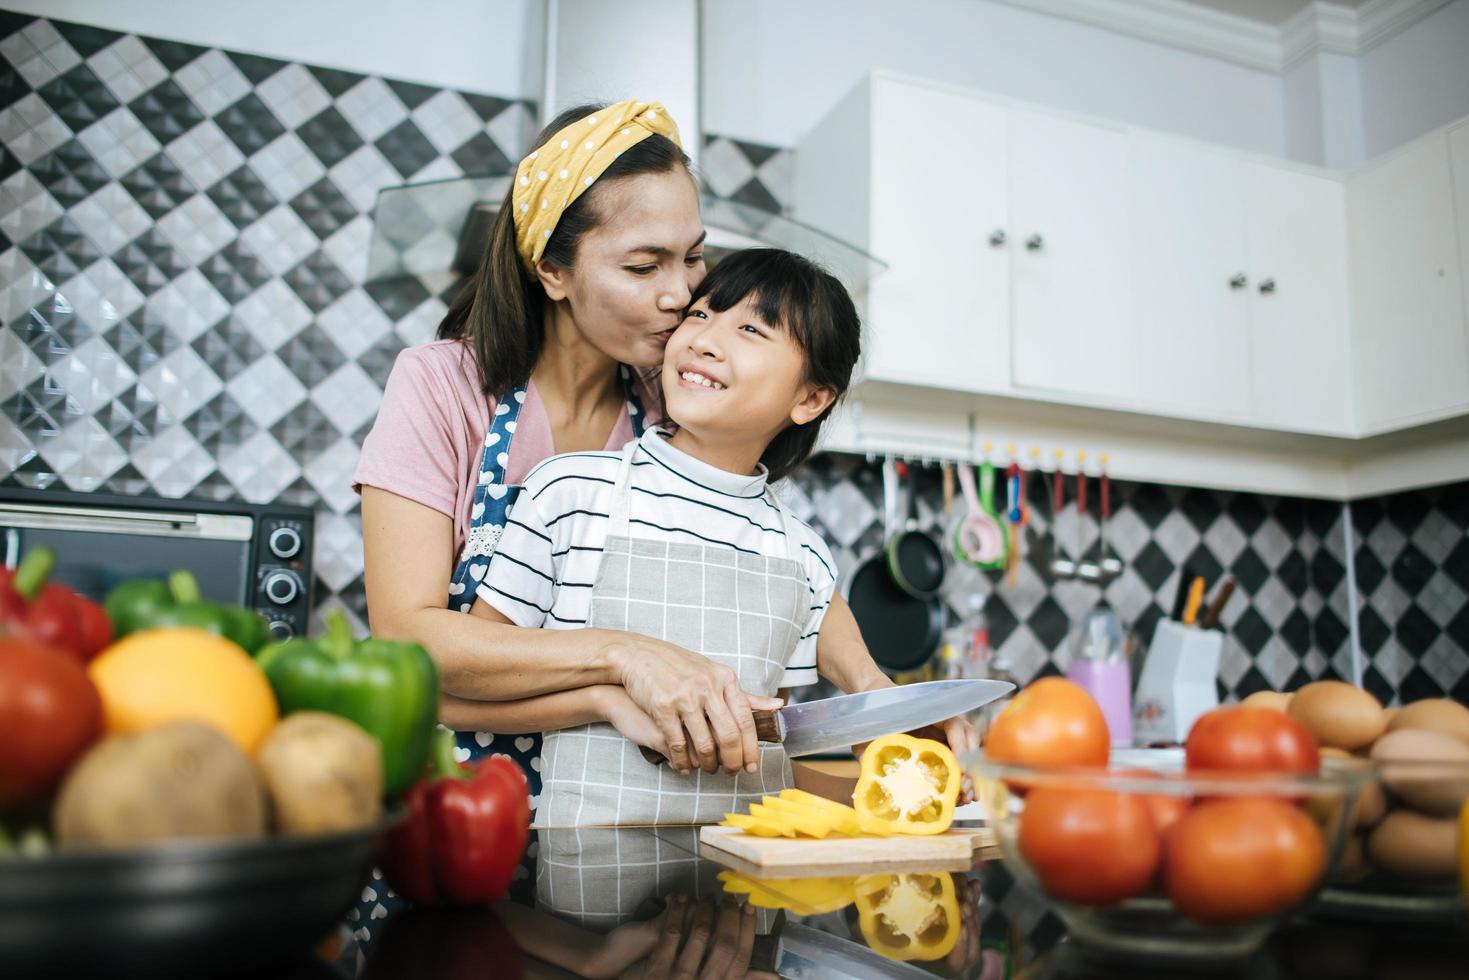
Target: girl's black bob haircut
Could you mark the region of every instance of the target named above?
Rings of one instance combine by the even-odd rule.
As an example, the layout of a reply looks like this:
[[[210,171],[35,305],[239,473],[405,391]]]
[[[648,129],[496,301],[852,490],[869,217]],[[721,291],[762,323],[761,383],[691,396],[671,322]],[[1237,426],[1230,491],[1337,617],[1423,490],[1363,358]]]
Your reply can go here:
[[[772,248],[752,248],[732,253],[718,262],[693,293],[690,306],[702,300],[715,312],[724,312],[748,300],[764,323],[788,333],[805,354],[805,381],[833,391],[836,397],[823,414],[805,425],[792,425],[777,435],[762,454],[761,461],[768,469],[771,482],[783,478],[811,454],[824,422],[849,386],[861,349],[861,323],[853,301],[841,282],[817,264],[790,251]]]

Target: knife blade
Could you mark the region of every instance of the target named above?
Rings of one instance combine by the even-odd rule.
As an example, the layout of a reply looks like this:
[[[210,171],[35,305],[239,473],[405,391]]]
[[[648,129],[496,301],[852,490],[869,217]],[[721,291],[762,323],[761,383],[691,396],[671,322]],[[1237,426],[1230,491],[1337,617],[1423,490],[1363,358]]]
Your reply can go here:
[[[866,946],[795,922],[783,921],[778,932],[758,939],[750,964],[751,970],[765,970],[793,980],[847,980],[854,978],[907,978],[932,980],[932,974],[911,965],[886,958]]]
[[[1011,682],[981,679],[923,682],[790,705],[771,711],[754,711],[759,740],[781,744],[788,756],[797,757],[845,748],[885,735],[917,729],[968,712],[1015,690]],[[643,756],[654,765],[666,760],[653,750],[643,748]]]

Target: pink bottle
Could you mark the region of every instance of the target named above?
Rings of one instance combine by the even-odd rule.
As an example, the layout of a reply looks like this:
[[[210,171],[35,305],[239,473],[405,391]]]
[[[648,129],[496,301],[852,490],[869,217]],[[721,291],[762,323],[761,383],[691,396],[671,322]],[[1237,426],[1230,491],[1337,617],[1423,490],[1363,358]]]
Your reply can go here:
[[[1090,613],[1075,639],[1070,663],[1066,671],[1067,677],[1091,693],[1102,709],[1114,746],[1131,746],[1133,741],[1130,666],[1124,654],[1123,630],[1115,614],[1110,609],[1100,608]]]

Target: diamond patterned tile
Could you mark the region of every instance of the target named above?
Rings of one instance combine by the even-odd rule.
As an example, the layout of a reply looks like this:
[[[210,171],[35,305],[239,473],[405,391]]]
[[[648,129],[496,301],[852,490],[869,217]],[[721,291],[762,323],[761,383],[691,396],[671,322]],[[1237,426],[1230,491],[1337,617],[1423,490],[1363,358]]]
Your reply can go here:
[[[270,429],[271,434],[292,457],[299,460],[304,460],[323,452],[340,438],[340,432],[327,415],[311,399],[301,402],[277,421]]]
[[[205,115],[171,77],[163,81],[132,101],[127,106],[142,125],[161,144],[168,144],[205,120]]]
[[[359,212],[370,212],[375,204],[379,189],[402,183],[402,177],[390,164],[376,146],[366,144],[329,170],[333,182]]]
[[[180,497],[188,495],[201,480],[216,468],[210,456],[181,423],[165,429],[132,455],[131,464],[149,480],[156,492],[166,497]]]
[[[352,475],[358,462],[359,448],[351,439],[345,437],[338,440],[325,451],[308,458],[304,470],[306,478],[320,494],[323,501],[335,512],[344,513],[352,509],[358,502],[358,498],[352,487]]]
[[[162,153],[158,153],[124,176],[121,182],[134,198],[155,220],[173,211],[195,194],[196,190],[171,159]]]
[[[755,176],[755,167],[744,153],[729,139],[715,138],[706,143],[700,156],[699,165],[702,178],[711,191],[718,196],[729,197]]]
[[[251,87],[249,82],[224,53],[218,50],[210,50],[175,73],[175,79],[181,88],[207,116],[214,116],[249,92]]]
[[[79,140],[69,140],[54,151],[31,164],[29,171],[63,207],[72,207],[108,183],[110,174]]]
[[[217,459],[221,454],[245,443],[259,433],[259,428],[244,410],[226,393],[221,393],[184,421],[184,427],[199,443],[211,457]]]
[[[126,189],[114,180],[72,208],[71,217],[77,224],[106,255],[111,255],[144,233],[152,224],[151,218],[133,199]]]
[[[62,479],[70,489],[82,491],[95,490],[128,461],[127,453],[114,441],[95,419],[89,416],[67,424],[54,438],[44,440],[38,447],[43,459]]]
[[[89,417],[101,411],[118,395],[133,385],[137,377],[123,360],[107,343],[102,336],[92,338],[75,348],[70,354],[54,365],[51,371],[51,381],[65,391],[68,399],[75,404],[77,410]]]
[[[186,418],[204,404],[218,395],[223,386],[215,372],[188,346],[180,346],[139,376],[139,381],[154,393],[160,406],[165,409],[176,419]]]
[[[228,303],[233,304],[239,303],[271,278],[269,270],[241,237],[231,242],[200,265],[198,269]]]
[[[168,71],[135,35],[127,35],[87,58],[86,63],[119,102],[127,103],[167,78]]]
[[[182,343],[160,320],[145,315],[141,317],[123,320],[116,324],[103,335],[108,344],[136,375],[149,369]]]
[[[337,347],[350,358],[359,358],[392,330],[392,322],[361,288],[354,288],[321,311],[317,318],[318,325],[330,336]]]
[[[286,129],[261,99],[252,91],[221,111],[216,118],[216,123],[246,156],[252,156],[285,133]]]
[[[342,433],[349,435],[369,420],[376,414],[382,395],[380,387],[356,362],[347,362],[314,388],[311,393],[311,399],[332,421]]]
[[[535,112],[531,105],[523,101],[518,101],[507,107],[487,123],[486,130],[490,136],[508,157],[517,160],[528,149],[539,128]]]
[[[314,77],[333,98],[339,97],[354,87],[366,77],[361,73],[340,69],[330,68],[319,66],[308,66]]]
[[[311,324],[277,350],[277,354],[291,372],[309,388],[315,389],[347,360],[346,355],[340,350],[326,331],[316,324]]]
[[[286,127],[294,129],[331,104],[331,98],[325,89],[304,66],[292,63],[256,86],[256,93]]]
[[[26,389],[44,373],[46,365],[23,340],[22,336],[9,329],[0,329],[0,402],[6,402],[15,394]]]
[[[359,215],[358,211],[336,186],[329,177],[324,177],[291,200],[291,206],[318,239],[327,239]]]
[[[0,111],[0,141],[23,164],[29,164],[60,147],[72,136],[72,131],[58,115],[37,95],[33,92]]]
[[[325,254],[318,249],[284,275],[283,279],[313,312],[318,312],[328,306],[337,298],[351,288],[351,282],[331,261]]]
[[[54,26],[84,60],[110,45],[121,36],[119,32],[88,25],[62,22],[55,22]]]
[[[297,134],[312,153],[328,168],[335,165],[363,145],[363,139],[335,107],[329,106],[297,127]]]
[[[165,151],[195,187],[206,190],[222,178],[243,164],[245,157],[211,119],[196,126],[167,145]]]
[[[144,42],[158,59],[172,72],[179,71],[204,53],[206,49],[197,45],[177,41],[148,37],[144,37]]]
[[[187,266],[153,225],[149,230],[114,254],[111,259],[143,296],[150,296],[186,270]]]
[[[274,275],[284,275],[317,249],[319,242],[317,238],[291,207],[280,205],[241,232],[241,239]]]
[[[38,456],[26,434],[8,418],[9,408],[7,396],[6,414],[0,414],[0,477],[8,477],[18,469],[29,463]]]
[[[100,330],[131,314],[144,303],[145,298],[111,260],[103,258],[89,266],[78,275],[60,285],[59,292],[65,295],[77,313]]]
[[[253,85],[259,85],[279,71],[287,66],[287,62],[263,56],[240,52],[228,51],[227,55]]]
[[[307,394],[304,386],[274,354],[267,354],[228,382],[228,390],[232,396],[261,428],[268,428],[303,400]]]
[[[54,285],[19,248],[12,248],[0,253],[0,324],[10,323],[27,314],[30,309],[43,303],[54,291]]]
[[[116,98],[89,67],[84,64],[78,65],[39,88],[38,92],[74,133],[91,125],[120,105]]]
[[[63,212],[63,207],[28,170],[20,170],[0,183],[0,230],[10,241],[19,241],[52,224]]]
[[[331,591],[339,592],[363,573],[363,561],[360,516],[343,514],[319,514],[315,526],[315,549],[313,555],[313,569]]]
[[[71,278],[102,256],[99,250],[71,219],[64,215],[55,222],[21,242],[20,247],[31,261],[53,282],[62,282]]]
[[[436,337],[437,329],[447,310],[446,304],[433,296],[421,303],[406,315],[397,321],[394,328],[396,334],[406,345],[415,345],[429,342]]]
[[[261,431],[244,443],[220,456],[219,469],[238,490],[243,498],[251,502],[262,503],[272,501],[301,474],[301,468],[267,432]]]
[[[198,264],[235,238],[238,231],[206,195],[197,194],[158,220],[158,228],[178,254],[191,263]]]
[[[437,158],[438,154],[434,146],[423,134],[410,118],[403,121],[376,140],[374,144],[388,162],[402,178],[408,179]]]
[[[368,77],[335,98],[335,105],[364,141],[375,140],[407,117],[408,111],[401,101],[381,78]]]
[[[274,350],[287,341],[312,320],[312,313],[281,279],[272,279],[235,307],[232,315],[268,350]]]
[[[295,133],[285,133],[249,157],[249,165],[278,200],[289,200],[319,179],[324,172],[323,166]]]
[[[443,90],[412,110],[411,117],[418,129],[441,154],[449,154],[482,130],[483,121],[469,106],[459,93],[451,90]]]
[[[0,44],[0,52],[32,88],[39,88],[79,64],[82,59],[73,46],[67,42],[48,20],[36,20],[26,28],[4,39]]]
[[[190,342],[229,313],[229,305],[207,279],[196,269],[190,269],[153,295],[146,304],[149,314],[163,323],[181,340]]]
[[[484,175],[495,175],[513,173],[515,164],[487,134],[482,132],[475,135],[455,149],[451,154],[451,158],[464,174],[473,176]]]
[[[206,193],[225,216],[235,225],[242,228],[252,223],[276,206],[278,202],[269,189],[249,167],[242,166],[215,183]]]

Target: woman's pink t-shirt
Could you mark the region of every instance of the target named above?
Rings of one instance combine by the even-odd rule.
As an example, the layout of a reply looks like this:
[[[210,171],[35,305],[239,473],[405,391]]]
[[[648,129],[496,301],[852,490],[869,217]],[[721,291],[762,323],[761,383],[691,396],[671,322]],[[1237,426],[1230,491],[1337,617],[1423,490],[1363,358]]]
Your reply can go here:
[[[467,535],[474,492],[478,479],[484,443],[496,399],[481,392],[477,368],[470,351],[461,341],[436,341],[401,350],[388,379],[378,415],[364,443],[352,482],[357,493],[367,484],[422,504],[453,518],[455,558],[460,554]],[[510,485],[520,485],[531,469],[556,452],[549,418],[533,381],[528,387],[507,462],[506,477]],[[661,398],[653,378],[640,377],[637,394],[654,421],[661,415]],[[625,406],[604,448],[618,450],[635,437],[631,421]]]

